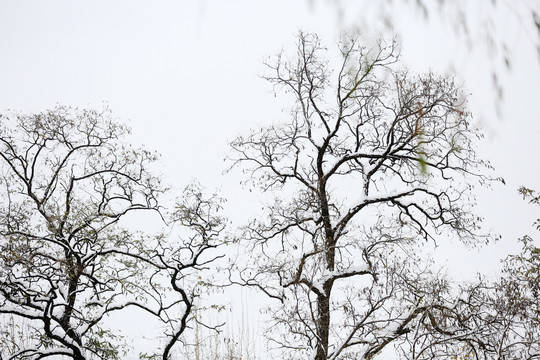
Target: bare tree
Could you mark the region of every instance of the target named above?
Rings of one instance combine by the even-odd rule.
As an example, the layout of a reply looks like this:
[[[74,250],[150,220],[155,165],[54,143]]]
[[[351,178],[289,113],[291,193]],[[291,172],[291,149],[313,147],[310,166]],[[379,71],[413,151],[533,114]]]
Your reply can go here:
[[[295,55],[282,53],[267,64],[270,74],[264,77],[278,90],[283,90],[294,98],[289,121],[256,130],[231,142],[233,166],[241,167],[251,183],[269,194],[271,200],[246,228],[242,238],[252,256],[243,261],[239,257],[236,272],[231,272],[231,282],[257,288],[278,302],[270,309],[274,321],[269,332],[270,340],[290,358],[335,359],[372,359],[393,345],[410,350],[407,334],[429,333],[423,351],[415,358],[428,359],[426,348],[436,355],[444,346],[447,357],[469,343],[482,344],[479,330],[465,328],[455,290],[423,257],[420,244],[428,240],[441,241],[450,236],[472,244],[489,239],[478,235],[481,219],[470,212],[475,200],[471,192],[475,183],[485,185],[492,180],[482,174],[491,166],[475,156],[474,140],[481,135],[471,124],[463,96],[452,79],[431,74],[413,75],[396,67],[399,55],[394,42],[366,49],[356,39],[344,38],[339,45],[340,65],[334,73],[325,57],[326,50],[316,35],[300,33]]]
[[[221,201],[215,197],[204,198],[198,186],[189,186],[170,214],[170,221],[180,225],[180,239],[161,235],[151,236],[130,230],[129,215],[135,212],[146,211],[163,220],[164,212],[157,199],[166,190],[151,170],[157,155],[146,150],[131,148],[122,141],[129,129],[111,116],[110,111],[80,110],[64,107],[58,107],[52,110],[33,115],[3,114],[0,119],[0,261],[0,312],[31,323],[34,341],[14,348],[0,350],[0,357],[8,359],[39,359],[61,355],[74,359],[120,359],[123,353],[122,341],[105,323],[110,314],[134,308],[154,316],[163,325],[164,343],[160,355],[164,359],[170,359],[170,351],[186,328],[196,289],[187,279],[215,258],[208,255],[215,246],[224,223],[217,214]]]

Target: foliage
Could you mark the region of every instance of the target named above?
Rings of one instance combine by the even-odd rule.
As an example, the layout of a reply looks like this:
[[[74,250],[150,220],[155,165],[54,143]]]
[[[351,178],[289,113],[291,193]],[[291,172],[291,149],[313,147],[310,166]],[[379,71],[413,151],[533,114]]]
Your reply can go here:
[[[461,296],[459,300],[459,318],[465,328],[476,335],[468,340],[461,353],[453,358],[466,359],[475,358],[516,360],[521,359],[540,359],[540,304],[539,291],[540,269],[540,249],[535,246],[531,237],[526,236],[521,239],[522,249],[520,253],[515,255],[508,255],[503,261],[503,273],[501,277],[493,281],[480,277],[475,284],[468,285],[469,289],[461,292],[467,296]],[[532,203],[538,205],[538,195],[534,191],[524,188],[520,188],[520,193]],[[422,339],[417,337],[416,342]]]
[[[497,282],[496,286],[494,306],[497,312],[497,327],[494,333],[498,347],[497,352],[500,358],[511,359],[531,359],[540,358],[540,307],[540,249],[534,245],[530,237],[526,236],[521,239],[522,245],[522,250],[520,254],[508,256],[503,262],[505,275]]]
[[[483,0],[472,2],[465,0],[427,0],[403,1],[383,0],[367,10],[373,11],[359,11],[353,19],[356,27],[364,31],[367,27],[371,31],[377,29],[399,35],[400,17],[403,11],[412,10],[417,22],[423,22],[427,25],[426,29],[431,30],[433,24],[445,24],[445,37],[452,33],[452,39],[465,48],[470,56],[479,50],[485,56],[483,69],[478,69],[490,75],[492,83],[484,89],[485,93],[493,95],[493,106],[498,112],[506,97],[507,76],[512,74],[513,70],[521,66],[524,58],[520,48],[525,44],[525,49],[529,48],[532,56],[538,56],[536,60],[540,63],[540,2],[533,0],[519,0],[510,2],[493,0]],[[338,1],[331,1],[340,15],[350,12],[349,4]],[[454,63],[457,59],[449,58],[448,63],[451,69],[460,64]],[[316,3],[316,0],[308,0]]]
[[[526,235],[520,239],[522,246],[521,253],[507,256],[503,263],[504,276],[496,283],[494,306],[497,312],[497,320],[496,342],[499,346],[498,351],[499,358],[512,359],[531,359],[540,358],[540,305],[540,250],[530,236]],[[518,190],[531,204],[540,205],[540,195],[533,190],[522,187]],[[540,230],[538,219],[534,224],[537,230]]]
[[[52,110],[30,115],[11,113],[1,115],[0,140],[0,195],[4,200],[0,206],[0,313],[31,322],[34,341],[17,349],[3,348],[0,353],[6,359],[35,359],[62,355],[74,359],[119,359],[125,351],[120,338],[103,325],[110,314],[131,308],[148,313],[164,325],[164,346],[161,352],[162,359],[168,359],[172,347],[184,331],[196,291],[187,279],[214,259],[203,254],[216,246],[224,222],[215,214],[220,208],[220,199],[204,197],[197,185],[188,187],[167,221],[181,225],[183,238],[176,240],[164,235],[151,236],[131,230],[130,214],[146,211],[148,221],[165,219],[158,199],[166,190],[152,170],[157,154],[125,145],[123,138],[130,130],[111,116],[110,111],[80,110],[60,106]]]

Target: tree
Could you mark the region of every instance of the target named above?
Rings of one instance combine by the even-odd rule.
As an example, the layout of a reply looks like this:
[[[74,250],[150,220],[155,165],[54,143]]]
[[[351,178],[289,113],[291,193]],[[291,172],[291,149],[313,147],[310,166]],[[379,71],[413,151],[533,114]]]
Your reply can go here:
[[[492,335],[493,343],[497,344],[497,355],[502,359],[540,359],[540,299],[540,248],[535,246],[530,237],[526,236],[521,239],[522,245],[522,252],[517,255],[509,255],[504,261],[504,275],[495,284],[492,297],[492,308],[497,316],[492,323],[493,330]]]
[[[477,333],[481,333],[483,352],[489,354],[489,359],[506,359],[510,360],[527,359],[540,359],[540,353],[540,292],[539,284],[540,276],[540,249],[536,247],[530,236],[525,236],[519,240],[522,244],[522,251],[516,255],[508,255],[503,261],[503,271],[501,277],[493,281],[482,278],[463,292],[468,296],[464,299],[460,299],[460,316],[467,323],[466,327],[470,329],[478,328]],[[530,203],[539,205],[540,196],[534,191],[523,187],[518,190]],[[477,350],[469,344],[463,350],[464,356],[468,354],[480,358]],[[539,228],[538,219],[534,225]]]
[[[288,121],[253,131],[231,142],[233,167],[242,167],[249,183],[267,193],[271,199],[263,208],[264,212],[246,226],[241,237],[251,257],[244,261],[240,258],[230,279],[234,283],[257,288],[277,302],[270,310],[273,319],[269,339],[290,358],[335,359],[372,359],[393,345],[405,352],[416,351],[415,359],[431,359],[456,354],[467,344],[482,344],[479,331],[463,328],[455,291],[443,277],[432,269],[421,253],[424,240],[442,241],[447,235],[472,244],[489,239],[487,235],[479,236],[480,218],[471,213],[474,198],[471,191],[476,183],[487,185],[491,179],[483,173],[491,166],[475,156],[474,140],[482,135],[471,124],[471,115],[465,109],[466,101],[452,79],[431,74],[413,75],[397,66],[399,53],[394,42],[366,49],[355,38],[344,38],[339,45],[340,65],[334,75],[325,57],[326,49],[315,34],[299,33],[295,56],[281,54],[267,64],[270,74],[264,77],[278,90],[283,90],[295,100]],[[424,334],[424,345],[413,349],[407,339],[415,334]]]
[[[534,240],[527,235],[520,239],[523,248],[519,254],[507,256],[503,263],[503,276],[494,284],[493,307],[497,315],[493,332],[499,358],[510,359],[540,359],[540,298],[540,248],[534,245]],[[530,189],[522,187],[518,190],[531,204],[540,205],[540,194]],[[537,230],[540,230],[540,218],[533,223]]]
[[[151,170],[157,154],[125,145],[123,138],[130,130],[114,119],[109,111],[81,110],[58,106],[54,110],[28,115],[10,113],[1,115],[0,140],[0,182],[2,202],[0,206],[0,313],[28,322],[32,340],[3,347],[0,356],[7,359],[39,359],[62,355],[72,359],[120,359],[124,351],[121,337],[111,329],[106,319],[112,314],[134,308],[149,314],[162,323],[164,340],[161,357],[168,360],[172,348],[185,330],[194,298],[197,294],[196,281],[187,281],[216,257],[212,251],[223,228],[223,220],[217,215],[221,200],[216,197],[204,197],[198,185],[189,186],[168,216],[158,200],[166,190]],[[150,212],[156,218],[180,225],[180,239],[162,235],[150,236],[133,230],[131,213]],[[9,336],[1,340],[9,343]]]

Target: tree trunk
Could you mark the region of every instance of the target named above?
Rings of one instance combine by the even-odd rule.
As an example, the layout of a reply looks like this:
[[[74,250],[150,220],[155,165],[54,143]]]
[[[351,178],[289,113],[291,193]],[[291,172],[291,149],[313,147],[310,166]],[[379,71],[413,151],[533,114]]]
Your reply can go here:
[[[329,336],[330,324],[330,297],[332,286],[332,282],[328,282],[324,284],[324,295],[320,295],[317,299],[318,311],[318,321],[317,328],[319,337],[317,347],[317,352],[314,360],[326,360],[328,353]]]

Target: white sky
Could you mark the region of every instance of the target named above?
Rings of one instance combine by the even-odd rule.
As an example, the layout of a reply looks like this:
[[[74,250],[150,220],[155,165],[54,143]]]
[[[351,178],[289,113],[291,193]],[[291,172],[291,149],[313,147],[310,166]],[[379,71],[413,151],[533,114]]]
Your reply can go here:
[[[180,189],[193,177],[210,188],[221,187],[225,196],[230,197],[229,208],[234,219],[246,219],[254,205],[241,202],[253,200],[238,187],[238,178],[222,176],[227,142],[248,128],[282,119],[288,104],[270,94],[270,87],[257,76],[264,70],[261,61],[284,46],[294,44],[294,35],[300,28],[318,32],[329,46],[336,42],[342,30],[359,27],[367,38],[376,36],[383,23],[379,7],[368,1],[340,1],[338,7],[327,1],[177,1],[4,1],[0,1],[0,110],[38,111],[58,105],[99,106],[106,100],[117,116],[131,123],[134,141],[163,153],[164,174]],[[510,44],[513,70],[504,83],[505,95],[501,116],[496,116],[490,69],[500,69],[500,55],[486,51],[481,33],[472,28],[472,45],[468,46],[452,31],[452,22],[443,20],[436,13],[427,20],[408,1],[406,6],[389,8],[391,26],[400,35],[405,63],[413,69],[447,72],[453,70],[472,95],[470,101],[476,119],[485,127],[486,139],[481,146],[482,153],[496,166],[498,174],[506,179],[507,184],[479,194],[480,212],[486,219],[486,227],[504,235],[501,243],[471,251],[466,258],[461,254],[448,256],[448,264],[463,272],[494,268],[509,249],[515,249],[516,238],[526,233],[534,234],[531,223],[539,211],[526,205],[515,191],[520,184],[540,189],[540,173],[538,157],[540,151],[540,63],[533,47],[536,35],[526,27],[518,26],[523,20],[503,9],[490,16],[490,5],[471,5],[470,18],[478,17],[477,27],[482,30],[483,19],[491,16],[497,26],[487,29]],[[442,247],[446,255],[458,244]]]

